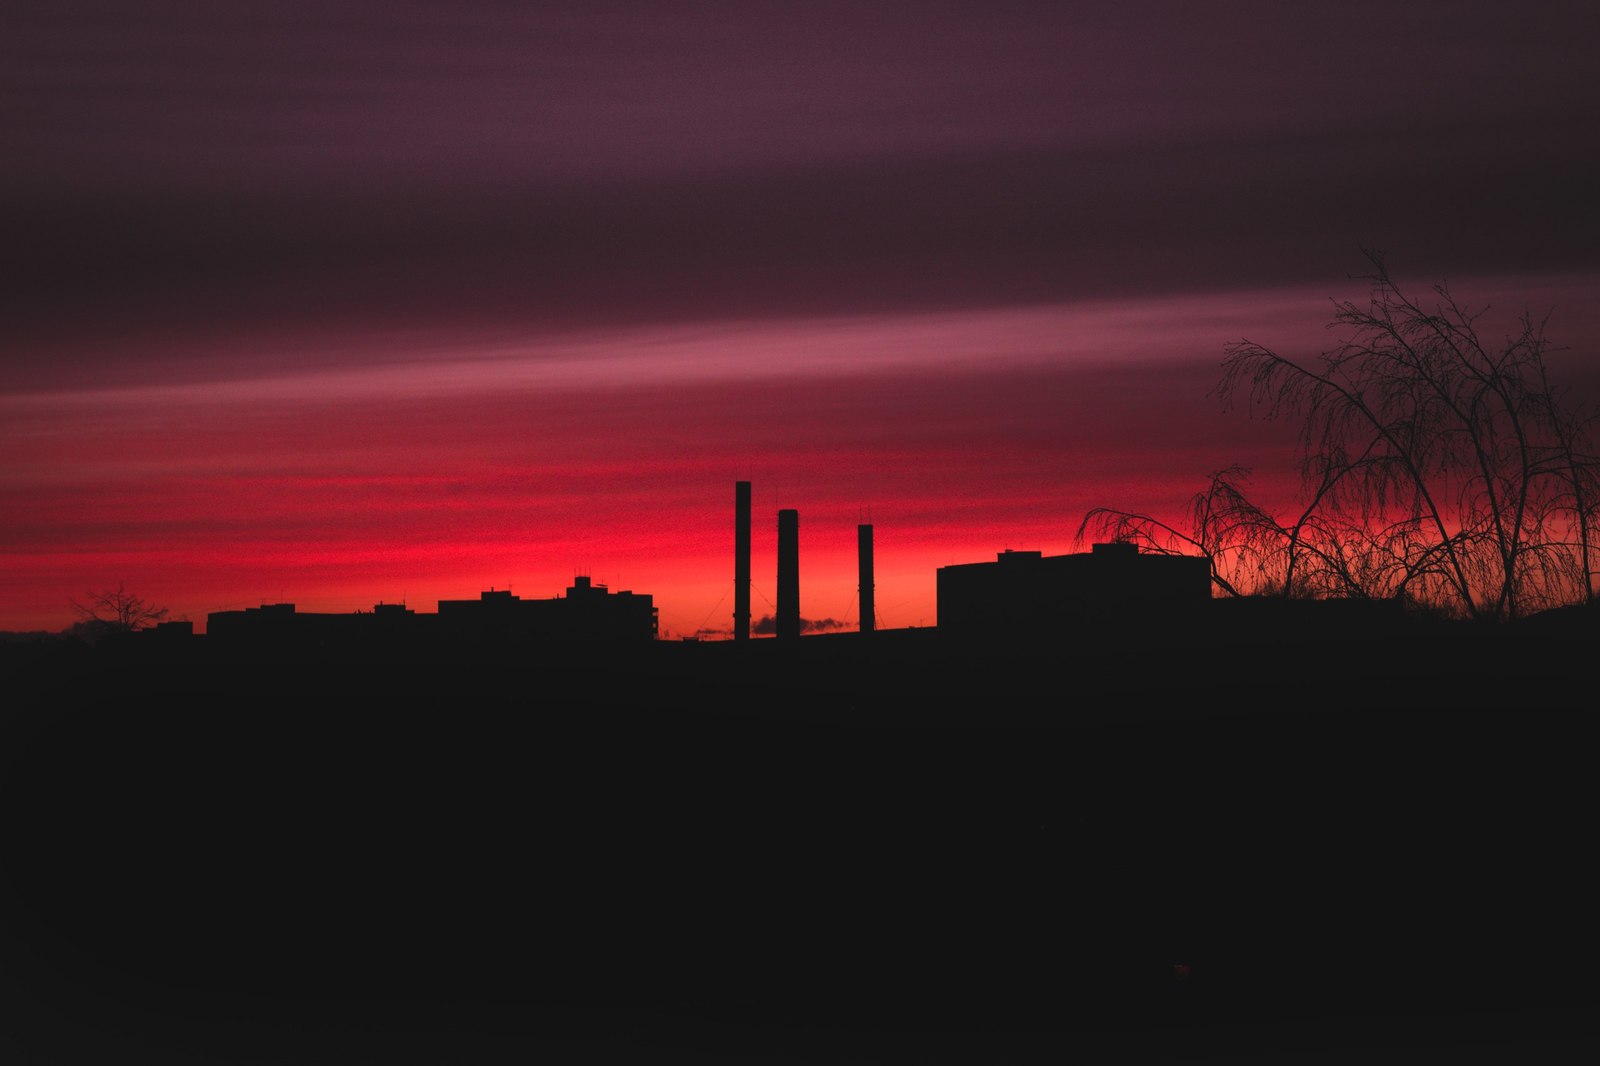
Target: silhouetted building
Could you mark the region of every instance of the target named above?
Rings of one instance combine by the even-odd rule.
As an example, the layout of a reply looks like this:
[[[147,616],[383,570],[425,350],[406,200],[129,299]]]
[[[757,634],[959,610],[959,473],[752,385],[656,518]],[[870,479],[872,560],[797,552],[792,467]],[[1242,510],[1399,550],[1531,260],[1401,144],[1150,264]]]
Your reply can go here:
[[[628,591],[610,592],[606,586],[593,584],[588,576],[577,576],[563,597],[526,601],[505,590],[483,591],[477,600],[440,600],[437,608],[445,637],[465,636],[499,640],[524,638],[543,641],[601,641],[624,642],[655,640],[658,634],[658,613],[651,596]]]
[[[430,650],[466,649],[530,643],[593,642],[628,643],[656,640],[659,615],[650,596],[626,591],[614,593],[580,575],[562,597],[526,601],[506,590],[486,590],[475,600],[440,600],[437,614],[420,614],[401,604],[377,604],[370,612],[338,613],[300,613],[293,603],[268,604],[236,611],[213,612],[208,616],[207,635],[219,643],[250,651],[371,651],[405,649],[425,654]]]
[[[256,642],[269,641],[276,642],[293,638],[297,633],[304,634],[319,623],[311,619],[326,617],[297,614],[295,603],[276,603],[235,610],[212,612],[208,614],[206,632],[211,639],[219,641],[248,640]]]
[[[370,612],[334,613],[298,612],[294,603],[277,603],[230,611],[211,612],[207,617],[207,640],[239,648],[263,651],[327,651],[366,650],[405,640],[412,640],[434,632],[424,628],[426,619],[402,604],[378,604]]]
[[[534,603],[565,603],[567,627],[576,635],[593,639],[623,641],[654,641],[659,635],[658,611],[651,596],[627,590],[612,592],[604,585],[594,585],[588,576],[576,576],[563,601],[534,601]]]
[[[937,619],[939,630],[976,634],[1014,634],[1084,623],[1116,612],[1147,607],[1208,601],[1211,597],[1210,561],[1199,557],[1143,553],[1132,543],[1093,544],[1091,552],[1046,557],[1039,551],[1003,551],[994,562],[951,565],[936,570]]]
[[[166,620],[149,627],[132,631],[125,634],[110,634],[112,644],[119,644],[122,638],[129,638],[142,654],[164,657],[186,657],[204,643],[203,638],[195,636],[193,623],[187,620]]]
[[[778,567],[776,637],[784,639],[798,637],[800,630],[798,535],[798,510],[781,508],[778,513]]]

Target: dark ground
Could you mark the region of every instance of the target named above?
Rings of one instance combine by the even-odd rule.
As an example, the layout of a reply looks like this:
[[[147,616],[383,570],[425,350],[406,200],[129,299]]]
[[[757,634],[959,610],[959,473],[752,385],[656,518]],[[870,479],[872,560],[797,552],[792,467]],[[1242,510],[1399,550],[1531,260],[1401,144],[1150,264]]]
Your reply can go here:
[[[175,653],[14,658],[2,741],[0,1062],[499,1063],[545,1055],[563,1062],[1125,1062],[1564,1061],[1590,1058],[1594,999],[1593,635],[1344,641],[1214,633],[1185,643],[1084,639],[1020,648],[955,646],[929,631],[743,647],[667,645],[624,658],[568,652],[442,663]]]

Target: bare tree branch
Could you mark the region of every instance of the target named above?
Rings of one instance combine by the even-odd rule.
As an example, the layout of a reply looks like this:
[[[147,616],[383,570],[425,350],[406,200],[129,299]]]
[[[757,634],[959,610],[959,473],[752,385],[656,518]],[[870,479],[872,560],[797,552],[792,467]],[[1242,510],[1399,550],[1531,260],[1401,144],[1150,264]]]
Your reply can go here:
[[[1238,405],[1261,417],[1298,419],[1303,501],[1298,516],[1285,525],[1251,503],[1242,490],[1247,473],[1238,466],[1216,473],[1192,507],[1185,532],[1139,513],[1097,507],[1080,528],[1139,542],[1150,551],[1190,550],[1211,560],[1216,588],[1232,594],[1400,599],[1457,616],[1499,620],[1597,597],[1595,531],[1600,525],[1600,455],[1591,443],[1600,414],[1572,408],[1547,377],[1545,321],[1524,313],[1502,343],[1489,344],[1479,331],[1487,308],[1472,308],[1439,283],[1426,303],[1409,296],[1391,277],[1382,252],[1362,249],[1371,266],[1368,301],[1335,300],[1331,325],[1344,335],[1313,362],[1300,363],[1250,339],[1225,345],[1222,377],[1213,392],[1227,411]]]
[[[80,618],[77,629],[91,638],[106,634],[129,633],[156,625],[166,619],[169,609],[155,606],[141,597],[127,591],[124,585],[120,583],[116,588],[89,592],[85,602],[70,601]]]

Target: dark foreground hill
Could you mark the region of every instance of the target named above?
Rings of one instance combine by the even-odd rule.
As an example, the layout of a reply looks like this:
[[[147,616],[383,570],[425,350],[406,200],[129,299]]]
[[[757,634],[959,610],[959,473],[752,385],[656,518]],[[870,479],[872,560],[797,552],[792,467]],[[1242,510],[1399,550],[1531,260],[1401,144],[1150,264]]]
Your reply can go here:
[[[1278,1061],[1554,1060],[1581,1047],[1596,986],[1591,959],[1593,633],[1583,625],[1510,631],[1300,629],[1233,623],[1174,632],[1120,625],[1027,643],[957,642],[930,630],[719,645],[493,650],[470,656],[221,653],[203,643],[14,658],[4,724],[0,957],[10,1061],[340,1062],[681,1061],[1157,1062],[1267,1055]]]

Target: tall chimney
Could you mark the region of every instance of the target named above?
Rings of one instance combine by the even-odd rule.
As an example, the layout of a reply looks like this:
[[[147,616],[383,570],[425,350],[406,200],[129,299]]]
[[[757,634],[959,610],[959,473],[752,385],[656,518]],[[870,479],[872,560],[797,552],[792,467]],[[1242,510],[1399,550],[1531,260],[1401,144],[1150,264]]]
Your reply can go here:
[[[778,513],[778,564],[776,636],[781,639],[796,638],[800,631],[798,538],[798,511],[794,509],[780,509]]]
[[[875,616],[873,562],[873,527],[869,524],[860,524],[858,528],[859,612],[859,628],[862,633],[872,632],[875,628]]]
[[[735,641],[748,640],[750,632],[751,548],[751,481],[736,481],[735,575],[734,636]]]

